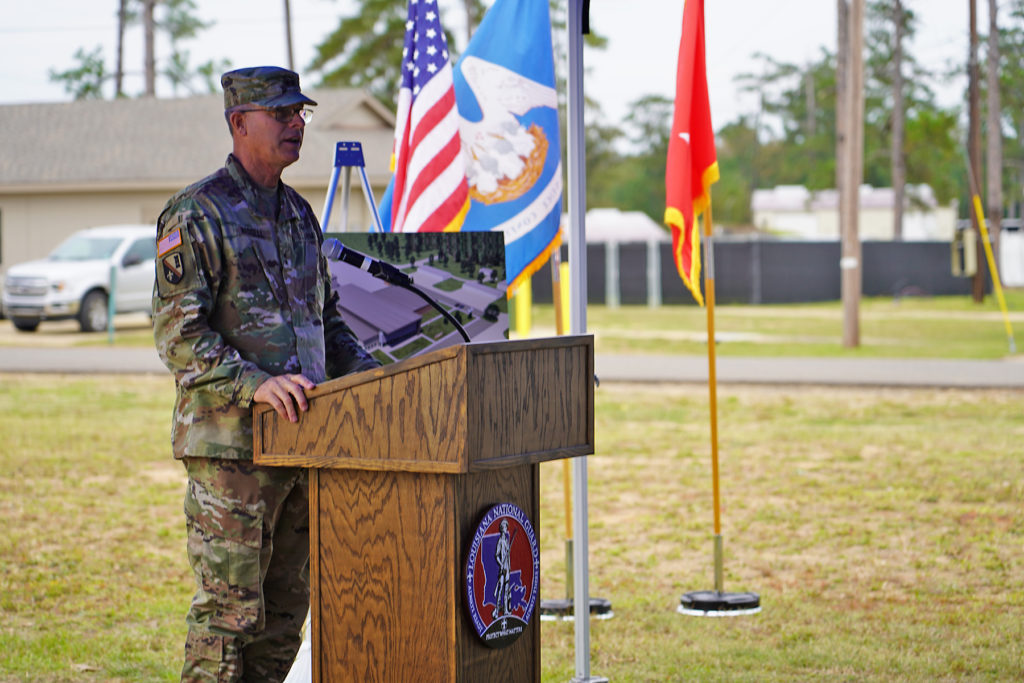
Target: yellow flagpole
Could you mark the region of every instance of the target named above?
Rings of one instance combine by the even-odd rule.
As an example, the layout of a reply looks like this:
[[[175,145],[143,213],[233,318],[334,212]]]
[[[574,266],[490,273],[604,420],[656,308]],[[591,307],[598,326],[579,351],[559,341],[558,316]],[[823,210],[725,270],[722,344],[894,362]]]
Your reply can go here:
[[[974,170],[965,150],[965,157],[968,174],[969,188],[972,198],[973,207],[977,217],[985,254],[993,284],[993,288],[1000,306],[1006,331],[1008,337],[1009,349],[1011,353],[1016,353],[1016,348],[1012,329],[997,267],[995,262],[990,239],[980,197],[980,187],[974,175]]]
[[[695,591],[684,594],[677,609],[678,613],[699,616],[731,616],[757,613],[761,611],[759,594],[751,592],[727,593],[723,590],[723,577],[724,571],[719,474],[716,353],[714,309],[715,305],[715,283],[712,212],[709,189],[707,207],[704,213],[704,264],[705,302],[707,319],[708,375],[714,522],[714,591]]]
[[[717,411],[717,387],[715,333],[715,289],[714,256],[712,230],[712,214],[709,188],[709,202],[704,216],[705,254],[705,293],[707,324],[707,343],[708,351],[711,449],[714,521],[714,587],[717,592],[723,592],[723,546],[721,530]]]
[[[573,599],[573,526],[571,474],[570,470],[569,459],[562,459],[563,494],[566,548],[566,599]],[[562,267],[560,249],[554,249],[551,255],[552,285],[556,335],[561,336],[565,334],[563,293],[562,289],[561,272]]]
[[[1004,324],[1008,339],[1010,353],[1016,352],[1013,332],[1001,283],[1001,279],[995,262],[993,252],[980,197],[977,193],[973,193],[973,203],[978,220],[987,262],[992,279],[994,291],[1002,313]]]

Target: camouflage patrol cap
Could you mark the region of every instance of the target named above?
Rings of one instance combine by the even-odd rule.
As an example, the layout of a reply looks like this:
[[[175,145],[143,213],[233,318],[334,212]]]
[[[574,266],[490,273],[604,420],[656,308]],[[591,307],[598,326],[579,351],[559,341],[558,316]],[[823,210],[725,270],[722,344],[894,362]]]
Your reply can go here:
[[[239,69],[224,73],[221,78],[221,84],[224,90],[225,111],[243,105],[250,104],[269,108],[300,104],[308,104],[317,105],[315,101],[300,92],[299,77],[295,72],[280,67],[268,66],[258,66]]]

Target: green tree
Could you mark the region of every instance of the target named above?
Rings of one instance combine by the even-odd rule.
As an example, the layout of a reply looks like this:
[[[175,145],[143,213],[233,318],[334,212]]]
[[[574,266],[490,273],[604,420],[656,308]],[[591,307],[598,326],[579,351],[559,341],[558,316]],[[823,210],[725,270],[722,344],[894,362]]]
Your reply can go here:
[[[176,96],[180,88],[190,93],[203,92],[216,92],[219,88],[219,74],[231,67],[227,60],[210,60],[192,68],[190,62],[190,52],[182,47],[183,41],[195,39],[203,29],[209,28],[212,24],[201,20],[195,16],[196,6],[194,0],[162,0],[163,13],[156,18],[156,28],[164,33],[170,42],[171,53],[160,74],[168,80]],[[201,83],[198,87],[193,84],[197,79]]]
[[[764,156],[755,126],[748,117],[741,116],[738,120],[722,127],[716,136],[716,144],[720,174],[720,180],[712,189],[714,220],[721,225],[738,224],[749,224],[751,220],[751,196],[763,174],[760,168],[761,161]]]
[[[722,126],[718,135],[718,158],[722,178],[717,189],[716,208],[720,223],[749,218],[749,193],[756,189],[785,184],[802,184],[813,190],[835,187],[836,62],[834,53],[823,49],[817,59],[803,65],[785,63],[763,54],[754,54],[762,68],[736,77],[741,88],[758,96],[758,112]],[[946,202],[957,194],[957,112],[938,108],[928,84],[937,76],[920,67],[906,52],[902,57],[908,76],[904,83],[905,137],[899,148],[905,150],[907,183],[929,183],[940,201]],[[870,5],[865,110],[865,144],[864,181],[878,187],[892,184],[894,80],[892,15],[895,0],[880,0]],[[902,35],[912,35],[914,15],[905,10]]]
[[[958,124],[958,115],[956,111],[930,107],[911,111],[906,127],[907,177],[911,183],[926,183],[931,186],[938,202],[945,204],[958,197],[967,184]]]
[[[599,116],[597,121],[588,121],[584,131],[586,151],[587,208],[614,206],[614,196],[616,189],[623,179],[620,166],[623,156],[616,148],[616,143],[624,137],[621,128],[601,122]]]
[[[909,120],[934,107],[934,96],[927,84],[932,76],[905,48],[906,42],[916,35],[917,17],[903,0],[873,0],[867,7],[868,30],[866,40],[868,49],[866,91],[865,156],[874,162],[865,166],[878,175],[866,178],[871,184],[883,186],[892,185],[894,192],[894,237],[902,239],[902,220],[908,165],[907,129]],[[880,162],[888,158],[887,173]]]
[[[1016,205],[1016,215],[1020,215],[1020,204],[1024,199],[1024,116],[1024,61],[1021,57],[1024,53],[1024,0],[1012,0],[1007,8],[1004,25],[1000,29],[1000,64],[999,73],[1001,108],[1004,138],[1003,143],[1003,203]]]
[[[402,51],[407,17],[407,0],[358,0],[353,14],[342,18],[337,28],[316,47],[316,54],[307,69],[320,75],[321,85],[364,88],[384,103],[395,104],[401,78]],[[566,0],[549,0],[552,24],[552,35],[557,85],[562,111],[563,150],[565,125],[564,112],[565,77],[563,71],[565,62]],[[474,28],[482,21],[487,8],[483,0],[461,0],[462,19],[467,29],[467,44]],[[460,45],[450,30],[451,23],[444,14],[442,20],[453,64],[460,52]],[[608,40],[593,31],[585,37],[586,46],[602,49]],[[442,12],[454,5],[454,1],[449,3],[440,2]],[[596,102],[588,101],[588,108],[597,107]]]
[[[170,85],[176,95],[181,88],[189,92],[215,92],[219,87],[218,74],[231,66],[227,60],[210,60],[194,67],[190,63],[189,52],[182,47],[184,42],[195,38],[211,24],[197,18],[195,0],[118,0],[115,13],[118,18],[118,46],[127,27],[142,25],[147,44],[144,51],[148,56],[153,53],[154,34],[159,32],[169,40],[171,50],[166,62],[158,68],[147,57],[143,66],[146,73],[147,92],[155,92],[153,84],[158,76],[164,78]],[[123,95],[121,88],[123,76],[119,53],[115,58],[115,67],[113,71],[107,69],[102,47],[98,46],[90,51],[80,48],[75,54],[77,65],[65,71],[50,70],[49,76],[52,81],[62,83],[66,91],[75,99],[102,99],[104,87],[108,81],[114,80],[114,97]],[[152,15],[152,26],[148,25],[147,19]]]
[[[48,73],[51,81],[63,83],[66,92],[72,95],[75,100],[92,99],[103,99],[103,86],[110,76],[106,69],[102,54],[102,46],[97,46],[91,51],[87,51],[83,48],[78,48],[74,55],[78,65],[67,70],[59,72],[51,68]]]
[[[751,122],[757,133],[759,159],[754,161],[762,172],[758,178],[758,186],[765,187],[781,184],[801,184],[815,190],[834,187],[835,93],[835,59],[832,53],[823,49],[817,60],[802,66],[778,61],[768,55],[755,54],[762,63],[761,73],[746,73],[736,77],[742,89],[757,95],[760,102],[760,109]],[[765,157],[769,154],[774,157],[774,165],[765,164]]]
[[[596,132],[588,131],[588,140],[598,139],[604,148],[597,146],[594,159],[587,162],[594,170],[594,180],[588,175],[588,205],[593,206],[613,206],[621,209],[642,211],[661,224],[665,208],[665,189],[664,176],[674,103],[671,99],[658,95],[647,95],[629,105],[630,112],[623,123],[624,132],[612,127],[604,129],[604,139],[596,138]],[[634,151],[629,154],[615,154],[613,144],[623,135],[632,143]],[[590,196],[592,188],[602,192]]]
[[[407,0],[358,0],[354,14],[342,18],[337,28],[315,47],[316,53],[309,66],[309,70],[320,75],[321,85],[337,87],[353,87],[364,88],[384,103],[394,104],[399,90],[401,75],[402,54],[408,10]],[[462,4],[468,25],[475,26],[483,15],[482,0],[464,0]],[[456,40],[448,28],[449,23],[441,16],[452,61],[457,51]]]

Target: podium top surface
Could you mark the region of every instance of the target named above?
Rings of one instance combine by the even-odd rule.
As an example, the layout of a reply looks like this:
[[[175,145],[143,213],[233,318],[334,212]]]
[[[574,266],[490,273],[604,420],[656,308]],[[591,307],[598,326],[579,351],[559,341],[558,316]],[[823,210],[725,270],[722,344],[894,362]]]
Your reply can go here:
[[[594,453],[594,348],[592,335],[462,344],[416,356],[391,365],[329,381],[306,393],[310,408],[294,424],[279,416],[271,407],[261,404],[254,408],[255,462],[266,465],[450,473],[466,473]]]

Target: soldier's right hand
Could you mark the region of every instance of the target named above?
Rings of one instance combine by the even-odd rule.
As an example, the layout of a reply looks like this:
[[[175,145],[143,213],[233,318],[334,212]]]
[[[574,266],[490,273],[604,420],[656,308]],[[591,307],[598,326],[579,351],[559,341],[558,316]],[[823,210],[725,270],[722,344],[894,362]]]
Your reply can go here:
[[[309,408],[303,389],[313,389],[316,383],[301,374],[290,374],[272,377],[259,386],[253,397],[254,401],[271,405],[278,414],[294,423],[298,421],[298,411],[304,412]]]

